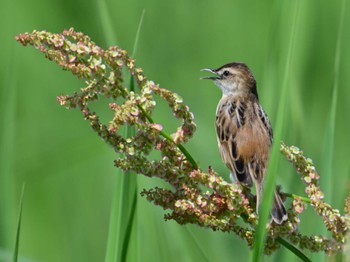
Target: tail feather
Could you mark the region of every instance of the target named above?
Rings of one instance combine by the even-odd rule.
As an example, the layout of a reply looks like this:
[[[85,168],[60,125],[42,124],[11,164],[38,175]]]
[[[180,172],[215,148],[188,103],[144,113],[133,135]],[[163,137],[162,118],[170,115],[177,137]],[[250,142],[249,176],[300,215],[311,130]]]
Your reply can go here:
[[[274,196],[273,207],[271,211],[271,215],[273,220],[278,224],[281,224],[288,219],[288,216],[282,200],[278,192],[276,191],[275,190]]]
[[[288,219],[288,216],[282,200],[277,190],[276,189],[274,193],[274,197],[273,206],[271,212],[271,216],[275,223],[280,224],[281,224]],[[262,195],[262,189],[261,187],[257,187],[257,205],[256,210],[257,214],[259,212],[259,208]]]

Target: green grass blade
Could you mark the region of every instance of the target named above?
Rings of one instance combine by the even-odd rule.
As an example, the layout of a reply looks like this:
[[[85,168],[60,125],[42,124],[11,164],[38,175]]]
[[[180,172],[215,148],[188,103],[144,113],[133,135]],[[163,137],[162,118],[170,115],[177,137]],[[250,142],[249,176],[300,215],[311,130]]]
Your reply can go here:
[[[17,229],[15,243],[14,253],[13,258],[13,262],[17,262],[18,261],[19,243],[20,238],[21,224],[22,217],[23,201],[24,196],[25,184],[23,184],[22,189],[20,201],[19,210],[18,221],[17,225]]]
[[[287,248],[302,260],[302,261],[311,262],[311,260],[300,250],[285,240],[279,237],[278,237],[277,241],[281,244]]]
[[[143,21],[145,13],[145,10],[143,10],[141,16],[137,30],[135,38],[135,40],[131,57],[134,58],[136,54],[139,38]],[[129,90],[132,91],[134,91],[134,79],[131,75],[130,77],[129,86]]]
[[[323,189],[327,198],[331,201],[333,180],[334,179],[333,170],[333,163],[334,147],[335,133],[336,111],[338,95],[339,77],[340,66],[341,54],[341,47],[343,32],[344,25],[346,4],[346,0],[343,0],[341,10],[340,21],[336,45],[334,65],[334,74],[332,95],[331,108],[327,126],[324,148],[323,163],[324,177],[323,175],[324,184]]]
[[[118,256],[121,253],[118,253],[119,248],[119,241],[122,237],[122,233],[119,229],[121,210],[120,200],[122,196],[121,190],[117,189],[121,188],[123,176],[123,172],[119,168],[116,172],[116,183],[115,192],[112,202],[110,215],[109,222],[109,226],[107,242],[105,258],[105,262],[111,262],[118,261]],[[101,1],[97,1],[98,9],[100,16],[101,25],[107,45],[112,45],[117,43],[117,39],[112,25],[111,18],[109,14],[106,1],[102,0]]]
[[[117,261],[126,261],[128,251],[130,242],[130,238],[132,231],[132,227],[135,217],[136,208],[137,204],[137,178],[135,173],[127,173],[123,174],[122,178],[121,196],[119,205],[120,207],[119,211],[118,228],[116,232],[110,232],[116,234],[118,234],[117,245]],[[129,129],[128,134],[132,134]]]
[[[335,52],[334,67],[332,98],[331,102],[330,113],[327,123],[326,129],[325,140],[323,146],[322,168],[323,172],[323,178],[321,186],[322,186],[326,199],[332,204],[332,196],[333,180],[335,176],[334,171],[334,164],[333,166],[334,158],[335,130],[336,118],[336,111],[338,98],[339,78],[340,65],[341,55],[341,47],[343,36],[345,15],[346,5],[346,0],[343,0],[340,10],[340,18]],[[326,261],[326,255],[323,253],[318,253],[313,256],[314,259],[318,261]],[[327,235],[327,231],[325,227],[321,221],[318,221],[318,228],[321,228],[320,234]]]
[[[199,241],[194,233],[193,233],[191,228],[187,227],[185,229],[187,235],[186,240],[188,244],[187,245],[190,249],[194,249],[198,252],[195,252],[198,253],[197,258],[204,262],[205,261],[209,262],[210,260],[205,250],[202,246],[200,241]],[[195,254],[196,253],[194,252],[191,253]]]
[[[121,261],[126,261],[127,256],[127,252],[129,249],[130,238],[132,233],[132,229],[135,219],[136,210],[137,204],[137,185],[136,183],[135,190],[133,193],[133,197],[132,202],[130,209],[130,214],[126,227],[124,240],[122,244],[121,255]]]
[[[98,1],[97,2],[98,10],[99,12],[102,30],[103,30],[104,36],[108,45],[114,45],[118,42],[117,39],[116,35],[113,29],[113,27],[112,20],[108,11],[106,0],[100,0]]]
[[[107,247],[105,257],[105,262],[112,262],[117,261],[118,253],[118,239],[120,238],[121,232],[118,231],[118,225],[120,213],[119,199],[121,198],[121,194],[115,193],[112,202],[110,217],[109,222],[109,228],[108,232]],[[116,184],[119,185],[121,184],[123,174],[121,170],[117,170],[116,176],[117,178]]]
[[[140,34],[142,25],[143,23],[145,13],[145,9],[143,9],[139,23],[135,38],[135,40],[132,53],[131,57],[135,57],[138,45],[139,39]]]
[[[137,179],[136,174],[131,172],[127,172],[123,178],[122,188],[123,194],[121,199],[122,203],[122,210],[126,213],[122,219],[123,220],[120,226],[120,230],[122,230],[122,227],[125,228],[123,239],[120,252],[121,256],[121,261],[126,261],[128,250],[129,250],[131,234],[132,234],[132,227],[134,223],[136,215],[137,199]],[[141,16],[136,34],[135,39],[132,55],[132,57],[135,57],[144,16],[146,10],[143,10]],[[134,127],[128,126],[126,128],[126,137],[135,136],[135,131]],[[134,91],[134,79],[131,75],[130,78],[129,91]]]
[[[120,187],[119,194],[116,192],[112,205],[112,210],[110,220],[109,232],[107,248],[105,259],[106,262],[122,261],[126,261],[129,248],[132,231],[136,215],[137,199],[137,179],[136,174],[129,172],[123,174],[121,172],[117,175],[122,177],[118,180]],[[141,16],[136,35],[133,50],[133,57],[136,53],[141,28],[145,11],[143,11]],[[125,132],[126,137],[130,137],[135,135],[135,131],[133,127],[127,126]],[[130,77],[129,91],[134,91],[134,81],[133,77]]]
[[[296,24],[299,4],[299,1],[296,1],[291,32],[291,37],[289,43],[286,66],[282,85],[281,96],[279,100],[278,111],[275,132],[274,143],[272,147],[268,168],[265,180],[264,193],[262,197],[262,201],[259,213],[259,222],[256,231],[255,240],[252,258],[252,261],[262,261],[263,256],[263,252],[266,234],[266,228],[272,204],[272,200],[275,187],[275,182],[277,175],[280,156],[279,150],[283,132],[283,126],[286,110],[288,91],[287,87],[289,78],[295,39]]]

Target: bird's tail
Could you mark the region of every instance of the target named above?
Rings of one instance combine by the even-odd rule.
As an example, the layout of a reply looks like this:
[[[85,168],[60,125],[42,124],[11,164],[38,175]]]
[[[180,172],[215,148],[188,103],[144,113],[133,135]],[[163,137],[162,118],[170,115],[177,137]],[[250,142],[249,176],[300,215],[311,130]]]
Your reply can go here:
[[[274,193],[274,197],[273,206],[271,212],[272,219],[273,219],[275,223],[280,224],[281,224],[288,219],[287,213],[282,200],[276,189]]]
[[[270,213],[272,218],[276,224],[281,224],[288,219],[287,213],[280,195],[278,191],[279,190],[275,190],[274,195],[273,205]],[[257,206],[256,208],[258,214],[261,199],[262,197],[262,187],[258,186],[261,184],[258,184],[257,191]]]

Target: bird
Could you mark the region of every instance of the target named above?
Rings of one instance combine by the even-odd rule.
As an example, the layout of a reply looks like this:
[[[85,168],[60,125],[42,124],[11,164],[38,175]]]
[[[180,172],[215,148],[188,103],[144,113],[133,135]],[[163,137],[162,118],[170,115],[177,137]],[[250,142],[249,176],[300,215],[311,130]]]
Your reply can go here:
[[[215,75],[201,78],[212,80],[222,90],[222,96],[218,104],[216,111],[216,130],[218,145],[221,155],[223,161],[230,171],[230,176],[232,181],[237,181],[242,185],[246,187],[252,187],[254,183],[256,190],[256,212],[258,213],[263,191],[263,184],[266,173],[270,150],[273,140],[273,131],[268,117],[259,102],[256,80],[251,71],[245,63],[237,62],[232,62],[215,69],[204,68],[200,71],[207,71]],[[281,224],[288,219],[286,210],[279,192],[275,189],[272,209],[270,213],[273,220],[276,224]]]

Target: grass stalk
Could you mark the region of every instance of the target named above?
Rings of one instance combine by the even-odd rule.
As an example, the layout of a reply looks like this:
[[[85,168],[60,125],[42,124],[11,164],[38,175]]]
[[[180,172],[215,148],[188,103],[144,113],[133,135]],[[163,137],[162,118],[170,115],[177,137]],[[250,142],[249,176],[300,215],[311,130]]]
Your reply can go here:
[[[266,224],[267,224],[271,208],[273,195],[275,188],[275,182],[277,175],[280,156],[279,150],[283,132],[283,125],[286,113],[286,109],[288,92],[287,86],[290,75],[290,70],[292,63],[293,52],[295,39],[296,25],[299,4],[299,0],[295,4],[290,39],[288,49],[286,64],[282,86],[281,96],[279,100],[277,119],[276,123],[274,143],[272,147],[267,173],[266,173],[264,193],[262,199],[262,203],[260,209],[258,225],[256,231],[254,247],[252,257],[252,261],[256,262],[258,261],[262,261],[266,234]],[[299,255],[293,250],[289,249],[296,255]]]
[[[104,35],[104,37],[108,45],[110,45],[114,44],[118,42],[117,39],[116,35],[113,29],[113,25],[112,20],[108,11],[107,3],[106,0],[99,0],[95,2],[97,2],[98,10],[100,15],[101,27],[103,31]]]
[[[333,83],[331,100],[330,113],[327,123],[326,130],[325,140],[323,146],[323,164],[322,169],[324,173],[322,186],[325,194],[327,197],[329,202],[332,202],[332,198],[333,180],[335,177],[333,161],[334,159],[335,135],[336,113],[337,104],[338,98],[339,78],[341,55],[341,47],[343,36],[345,15],[346,5],[346,0],[343,0],[340,9],[340,18],[336,43],[334,63]],[[314,258],[319,261],[327,261],[325,253],[319,253],[314,255]],[[325,226],[324,228],[320,221],[319,223],[322,227],[321,234],[326,236],[327,232]]]
[[[187,235],[186,239],[188,244],[187,244],[190,250],[196,250],[198,254],[197,257],[199,260],[204,262],[205,261],[209,262],[210,260],[205,249],[204,250],[201,243],[202,242],[198,240],[194,233],[193,233],[191,228],[187,227],[186,226],[185,231]]]
[[[334,67],[333,84],[330,113],[327,126],[323,153],[323,162],[324,178],[325,182],[323,187],[326,197],[332,197],[332,191],[334,175],[333,165],[334,145],[335,135],[336,113],[337,104],[338,96],[339,77],[341,54],[341,46],[344,26],[345,14],[346,0],[343,0],[342,2],[339,26],[338,32],[335,52]],[[331,199],[328,200],[331,201]]]
[[[310,262],[312,261],[300,250],[291,244],[287,241],[279,237],[278,236],[277,240],[280,244],[284,246],[288,249],[303,261]]]
[[[192,156],[186,148],[181,144],[176,144],[176,145],[181,152],[185,155],[187,160],[191,163],[194,169],[198,169],[199,168],[196,162]],[[169,134],[162,130],[161,132],[160,130],[160,135],[167,139],[169,141],[175,144],[174,140],[173,139]],[[138,106],[138,107],[142,113],[150,123],[155,123],[153,119],[147,114],[141,106]]]
[[[108,236],[107,243],[107,247],[105,257],[105,262],[112,262],[117,261],[118,253],[118,239],[120,238],[121,232],[118,231],[119,219],[120,214],[119,209],[120,211],[119,203],[120,195],[122,194],[115,193],[112,202],[109,223]],[[121,185],[122,171],[118,169],[116,175],[117,179],[116,184]]]
[[[17,262],[18,261],[19,245],[20,236],[21,226],[22,215],[23,203],[24,194],[25,186],[25,182],[22,187],[21,197],[20,200],[19,211],[17,227],[15,243],[13,259],[13,262]]]
[[[119,194],[116,192],[112,205],[112,210],[110,219],[109,234],[105,262],[126,261],[132,232],[133,225],[135,220],[137,203],[137,179],[136,174],[130,172],[123,174],[119,172],[118,176],[121,176],[121,181],[118,181],[120,186]],[[132,55],[133,58],[136,53],[138,42],[145,11],[143,11],[141,16],[136,35]],[[128,126],[125,129],[125,134],[127,138],[135,135],[134,127]],[[129,91],[134,91],[134,81],[133,77],[130,77],[129,86]]]
[[[283,193],[284,195],[290,198],[295,199],[300,199],[304,202],[310,204],[311,202],[311,200],[310,199],[306,197],[302,197],[291,193]]]
[[[116,188],[112,201],[109,222],[108,236],[107,241],[105,257],[105,262],[113,262],[118,261],[118,256],[120,256],[119,247],[120,240],[118,240],[122,238],[122,233],[119,229],[120,219],[121,215],[120,212],[121,208],[120,205],[121,191],[116,189],[120,188],[121,188],[123,173],[119,168],[116,172]],[[104,33],[104,36],[108,45],[118,43],[113,28],[108,10],[106,0],[97,1],[97,3],[101,21],[101,26]]]

